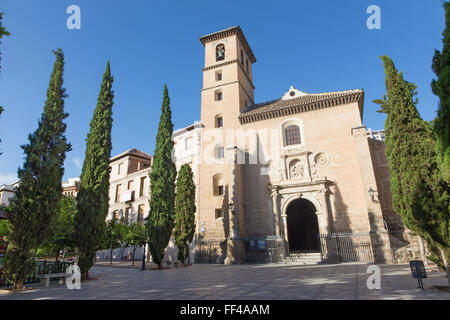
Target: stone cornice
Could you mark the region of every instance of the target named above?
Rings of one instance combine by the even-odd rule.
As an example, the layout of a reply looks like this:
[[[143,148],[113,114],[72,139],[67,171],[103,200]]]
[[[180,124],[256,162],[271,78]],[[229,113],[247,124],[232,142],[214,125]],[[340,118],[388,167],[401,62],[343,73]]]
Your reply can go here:
[[[206,71],[222,67],[222,66],[229,65],[235,63],[237,63],[241,69],[243,73],[246,77],[253,89],[255,89],[255,87],[247,73],[244,70],[238,59],[233,59],[235,60],[232,60],[217,64],[208,67],[202,68],[203,73],[205,71]]]
[[[245,124],[294,114],[311,111],[357,102],[360,107],[362,106],[362,102],[364,98],[364,91],[360,90],[356,90],[351,92],[334,93],[320,95],[310,95],[289,101],[290,102],[282,102],[279,100],[273,102],[261,108],[257,108],[247,112],[241,113],[239,120],[241,124]],[[315,99],[309,99],[309,97],[313,98]]]
[[[238,59],[233,59],[235,60],[232,60],[224,62],[207,67],[202,68],[202,71],[206,71],[217,68],[234,63],[238,62]]]

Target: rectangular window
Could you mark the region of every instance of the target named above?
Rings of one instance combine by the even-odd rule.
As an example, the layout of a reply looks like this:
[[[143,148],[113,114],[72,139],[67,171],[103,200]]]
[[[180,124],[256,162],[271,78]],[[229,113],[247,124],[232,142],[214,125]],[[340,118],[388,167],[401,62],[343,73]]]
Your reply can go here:
[[[131,208],[129,207],[125,209],[125,222],[128,223],[129,221],[130,216],[131,212]]]
[[[115,203],[120,202],[120,192],[121,186],[119,183],[116,187],[115,202],[117,202]]]
[[[218,117],[217,120],[217,128],[219,128],[223,127],[223,119],[222,117]]]
[[[143,223],[144,219],[144,206],[143,204],[138,206],[138,222]]]
[[[221,81],[222,79],[222,71],[217,71],[216,74],[216,81]]]
[[[122,163],[118,165],[118,175],[122,174],[121,173],[123,164]]]
[[[220,91],[216,91],[215,94],[215,100],[218,101],[222,101],[223,99],[223,93]]]
[[[193,140],[192,138],[188,138],[186,139],[185,150],[191,150],[192,148]]]
[[[140,186],[139,197],[142,197],[144,194],[144,185],[146,177],[142,177],[140,182]]]
[[[217,191],[220,196],[224,195],[224,187],[222,186],[218,186],[218,191]]]
[[[217,153],[216,156],[218,159],[223,159],[224,157],[224,147],[218,147],[216,150]]]
[[[133,181],[133,180],[129,181],[128,182],[127,190],[131,190],[132,189]]]
[[[215,215],[216,219],[219,218],[223,217],[224,216],[223,211],[222,209],[216,209],[215,211]]]

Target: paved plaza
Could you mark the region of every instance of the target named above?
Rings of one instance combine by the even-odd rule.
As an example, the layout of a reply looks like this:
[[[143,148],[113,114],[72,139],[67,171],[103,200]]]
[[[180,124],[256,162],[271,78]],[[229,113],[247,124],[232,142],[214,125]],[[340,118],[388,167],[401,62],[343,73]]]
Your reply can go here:
[[[121,266],[96,265],[91,271],[90,276],[97,279],[81,283],[81,290],[68,290],[65,285],[52,284],[48,289],[37,285],[34,290],[18,293],[8,293],[0,290],[0,300],[13,299],[34,299],[38,300],[65,299],[161,299],[176,300],[180,299],[199,300],[207,299],[217,300],[224,299],[228,300],[251,299],[264,300],[289,299],[347,299],[351,300],[370,299],[450,299],[450,293],[439,292],[433,286],[444,286],[448,284],[443,272],[428,271],[428,278],[424,280],[425,291],[417,288],[417,281],[412,279],[408,265],[381,265],[381,289],[368,290],[367,279],[371,274],[366,273],[368,265],[360,264],[312,265],[281,264],[227,265],[196,264],[191,266],[160,271],[156,270],[138,271],[139,262],[135,267]]]

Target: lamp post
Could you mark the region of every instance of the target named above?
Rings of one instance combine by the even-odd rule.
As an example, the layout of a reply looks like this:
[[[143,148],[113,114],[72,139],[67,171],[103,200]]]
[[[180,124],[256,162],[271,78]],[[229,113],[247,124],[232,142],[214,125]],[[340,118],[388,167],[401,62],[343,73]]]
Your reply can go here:
[[[147,216],[144,220],[145,229],[144,232],[144,244],[143,253],[142,262],[141,271],[145,271],[146,270],[145,266],[146,248],[147,243],[148,223],[149,217]]]
[[[369,193],[370,198],[371,196],[372,201],[374,201],[374,192],[375,192],[372,188],[371,186],[368,191]]]

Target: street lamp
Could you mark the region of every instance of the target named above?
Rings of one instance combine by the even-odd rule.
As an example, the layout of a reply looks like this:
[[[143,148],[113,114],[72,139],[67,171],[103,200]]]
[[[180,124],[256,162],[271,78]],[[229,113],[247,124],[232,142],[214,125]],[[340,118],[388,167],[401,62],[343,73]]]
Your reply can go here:
[[[142,262],[141,271],[145,271],[146,270],[145,266],[146,248],[147,242],[148,224],[149,217],[147,216],[144,220],[145,229],[144,234],[144,242],[143,253]]]
[[[371,196],[372,201],[374,201],[374,192],[375,192],[372,188],[371,186],[368,191],[369,193],[370,198]]]
[[[234,214],[235,208],[234,204],[231,200],[229,204],[230,205],[228,205],[231,212]]]

